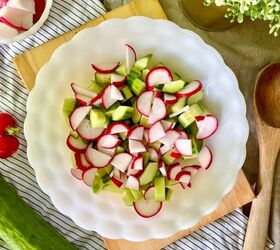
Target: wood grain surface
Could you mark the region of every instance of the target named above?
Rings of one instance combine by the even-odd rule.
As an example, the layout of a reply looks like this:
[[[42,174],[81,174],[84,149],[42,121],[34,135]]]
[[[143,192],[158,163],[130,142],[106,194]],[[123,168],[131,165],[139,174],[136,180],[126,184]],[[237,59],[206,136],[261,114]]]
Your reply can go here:
[[[41,67],[47,62],[56,48],[63,43],[69,40],[79,31],[85,28],[97,25],[103,21],[112,18],[124,18],[132,16],[140,15],[158,19],[166,19],[166,16],[157,0],[134,0],[133,2],[116,9],[78,28],[35,48],[28,51],[21,55],[17,56],[13,60],[26,88],[31,91],[35,83],[36,76]],[[250,202],[254,197],[252,190],[242,170],[241,169],[236,183],[232,191],[225,196],[218,209],[209,215],[204,217],[198,224],[191,228],[177,233],[171,237],[165,239],[155,240],[150,240],[138,243],[131,242],[124,240],[112,240],[103,238],[105,243],[109,250],[158,250],[184,236],[217,219]]]

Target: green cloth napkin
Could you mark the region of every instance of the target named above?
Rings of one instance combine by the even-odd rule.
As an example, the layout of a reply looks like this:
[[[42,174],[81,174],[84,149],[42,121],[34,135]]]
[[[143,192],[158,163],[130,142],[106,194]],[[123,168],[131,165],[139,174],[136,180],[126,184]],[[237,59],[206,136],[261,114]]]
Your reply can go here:
[[[256,179],[258,171],[258,146],[255,128],[252,106],[253,89],[257,73],[267,64],[276,61],[280,61],[280,35],[276,38],[268,34],[269,29],[267,22],[259,21],[252,22],[248,19],[242,24],[237,24],[228,30],[220,32],[207,32],[195,26],[186,18],[181,9],[178,0],[159,0],[169,20],[184,28],[194,31],[202,37],[205,42],[216,48],[223,57],[227,65],[233,70],[237,77],[239,82],[239,86],[246,100],[247,106],[247,115],[250,126],[250,134],[247,146],[247,157],[243,169],[251,184],[253,184]],[[270,236],[276,244],[275,249],[280,249],[280,161],[278,156],[274,181],[273,199],[271,210]],[[104,5],[109,10],[131,1],[129,0],[104,0]]]

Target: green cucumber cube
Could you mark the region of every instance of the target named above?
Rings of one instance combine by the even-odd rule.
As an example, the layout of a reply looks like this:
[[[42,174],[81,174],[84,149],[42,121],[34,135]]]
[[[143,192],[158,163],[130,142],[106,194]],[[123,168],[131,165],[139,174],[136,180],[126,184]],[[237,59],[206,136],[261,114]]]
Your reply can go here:
[[[125,76],[127,75],[127,71],[126,64],[125,63],[121,63],[117,69],[116,68],[115,72],[120,75]]]
[[[93,182],[92,189],[93,193],[97,194],[101,192],[103,188],[104,184],[103,183],[102,178],[101,178],[97,175],[96,175]]]
[[[93,80],[90,86],[89,84],[88,90],[89,90],[97,94],[99,94],[103,89],[103,87],[102,87],[95,82]]]
[[[136,107],[136,102],[135,100],[132,106],[134,109],[132,115],[132,120],[134,124],[136,124],[140,121],[141,117],[141,115],[138,111]]]
[[[90,112],[90,118],[91,126],[94,128],[105,128],[107,125],[107,119],[104,113],[101,109],[91,109]]]
[[[165,186],[166,188],[165,181],[165,177],[161,176],[162,177],[156,177],[154,181],[155,191],[155,201],[161,202],[159,201],[165,201],[166,199],[166,193]]]
[[[172,197],[173,194],[173,190],[169,188],[165,188],[166,196],[166,201],[170,201]]]
[[[200,91],[188,98],[187,99],[187,103],[188,105],[192,105],[192,104],[200,102],[203,98],[203,94],[204,95],[202,90],[200,90]]]
[[[124,120],[131,118],[134,108],[133,107],[125,106],[120,106],[113,112],[112,119],[113,121],[117,121]]]
[[[163,92],[168,93],[176,93],[182,89],[184,88],[185,82],[182,80],[177,80],[175,81],[169,82],[164,84],[162,90]]]
[[[141,155],[143,155],[143,160],[144,166],[148,166],[147,165],[149,162],[150,157],[150,153],[149,152],[145,152]]]
[[[109,107],[109,108],[104,111],[106,116],[110,117],[111,118],[114,112],[120,105],[120,103],[119,102],[115,102],[114,104]]]
[[[104,74],[97,72],[95,72],[95,79],[96,83],[101,84],[103,86],[111,82],[111,74]]]
[[[130,189],[131,194],[133,195],[134,201],[140,200],[144,198],[143,194],[141,190],[138,190]]]
[[[66,117],[69,117],[70,115],[73,111],[78,105],[77,100],[76,102],[75,98],[66,98],[64,101],[63,108],[63,112]]]
[[[150,70],[148,69],[144,69],[142,72],[141,78],[143,82],[144,81],[145,83],[146,79],[146,78]]]
[[[173,149],[171,149],[165,153],[162,157],[162,159],[165,163],[165,164],[169,165],[175,161],[175,158],[170,155],[172,153]]]
[[[150,54],[146,55],[146,56],[139,59],[135,62],[134,67],[135,68],[141,71],[142,70],[148,67],[148,65],[152,56],[152,54]]]
[[[186,106],[186,98],[179,98],[177,102],[174,104],[170,106],[170,113],[176,113],[182,109]]]
[[[124,191],[124,189],[120,188],[117,186],[110,180],[111,181],[109,181],[104,185],[103,190],[106,191],[116,193],[123,193]]]
[[[133,205],[134,200],[135,201],[133,196],[130,190],[126,188],[125,187],[124,193],[123,200],[126,206],[130,206]]]
[[[149,162],[141,176],[139,178],[140,185],[144,185],[152,181],[153,181],[153,180],[156,175],[158,168],[158,163],[156,162]]]
[[[135,78],[130,86],[130,88],[135,95],[139,96],[146,88],[146,84],[142,81],[140,79],[136,78],[136,80]]]
[[[121,153],[125,152],[125,151],[124,147],[120,146],[119,145],[116,149],[115,154]]]
[[[122,88],[122,90],[121,90],[123,95],[124,95],[125,100],[128,100],[133,97],[133,93],[131,91],[128,86],[124,86],[126,87]]]
[[[143,115],[142,115],[140,119],[140,120],[139,124],[143,126],[145,128],[150,128],[150,125],[148,123],[148,117],[147,117]]]

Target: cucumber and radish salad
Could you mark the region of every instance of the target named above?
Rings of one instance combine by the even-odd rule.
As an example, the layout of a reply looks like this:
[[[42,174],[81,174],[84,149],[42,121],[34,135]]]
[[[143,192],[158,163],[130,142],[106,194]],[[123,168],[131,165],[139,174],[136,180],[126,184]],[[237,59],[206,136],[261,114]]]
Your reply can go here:
[[[154,217],[161,209],[164,202],[170,201],[172,194],[172,187],[179,185],[184,189],[190,189],[193,178],[199,170],[206,170],[210,167],[213,157],[210,147],[204,144],[203,140],[214,134],[218,127],[218,121],[215,115],[211,114],[201,103],[203,96],[203,84],[198,80],[187,82],[178,75],[162,64],[151,65],[151,54],[139,58],[131,45],[124,44],[125,62],[116,62],[108,64],[92,64],[94,79],[86,89],[74,83],[70,84],[75,98],[65,98],[63,110],[70,128],[70,133],[65,143],[73,153],[74,166],[71,170],[72,175],[92,188],[93,193],[97,194],[103,191],[116,192],[123,196],[124,205],[132,206],[139,215],[145,218]]]

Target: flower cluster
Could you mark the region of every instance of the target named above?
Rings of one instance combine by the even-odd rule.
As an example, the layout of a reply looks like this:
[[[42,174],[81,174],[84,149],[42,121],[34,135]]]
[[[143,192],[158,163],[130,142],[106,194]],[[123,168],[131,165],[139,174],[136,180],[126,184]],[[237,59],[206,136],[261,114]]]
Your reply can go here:
[[[270,26],[270,34],[274,34],[274,36],[278,36],[278,31],[280,28],[280,0],[204,0],[205,5],[209,5],[214,2],[218,6],[227,6],[227,12],[225,16],[226,17],[231,19],[231,22],[234,22],[236,20],[242,24],[244,16],[249,16],[251,19],[253,21],[257,19],[270,21],[269,28]]]

